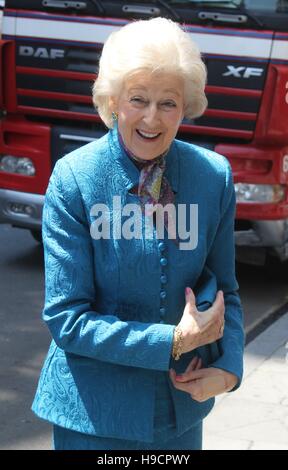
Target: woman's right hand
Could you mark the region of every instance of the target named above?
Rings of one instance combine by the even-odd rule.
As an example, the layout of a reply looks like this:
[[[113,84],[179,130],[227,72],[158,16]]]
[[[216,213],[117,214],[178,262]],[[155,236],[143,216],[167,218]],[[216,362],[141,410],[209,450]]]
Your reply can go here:
[[[224,318],[225,308],[223,292],[222,291],[218,291],[213,305],[205,311],[199,312],[196,307],[194,294],[191,288],[186,288],[185,292],[186,298],[186,305],[182,317],[178,326],[179,326],[182,332],[182,353],[191,351],[201,346],[212,343],[223,336],[224,324]]]

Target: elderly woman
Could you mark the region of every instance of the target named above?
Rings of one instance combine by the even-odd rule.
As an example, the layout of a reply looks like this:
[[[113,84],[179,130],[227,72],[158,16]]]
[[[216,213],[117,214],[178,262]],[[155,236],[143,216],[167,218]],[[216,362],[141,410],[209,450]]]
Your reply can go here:
[[[94,103],[109,131],[104,137],[73,152],[57,161],[47,189],[43,218],[43,238],[45,251],[46,295],[43,316],[53,338],[41,375],[33,407],[35,414],[53,423],[55,449],[162,449],[202,449],[202,421],[212,409],[216,395],[239,388],[242,376],[243,344],[242,312],[235,273],[233,230],[234,224],[235,198],[230,166],[225,158],[213,152],[174,139],[183,118],[192,118],[203,114],[207,103],[204,92],[206,72],[197,47],[186,32],[170,20],[158,18],[134,22],[111,34],[104,46],[98,75],[93,90]]]

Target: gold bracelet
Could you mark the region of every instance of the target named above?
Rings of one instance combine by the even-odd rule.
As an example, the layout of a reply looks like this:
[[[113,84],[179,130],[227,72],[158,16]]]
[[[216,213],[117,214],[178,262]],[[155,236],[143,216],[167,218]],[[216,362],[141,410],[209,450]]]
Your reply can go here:
[[[174,330],[174,336],[172,352],[172,356],[175,360],[179,360],[180,357],[182,353],[183,338],[183,334],[181,328],[178,326],[176,326]]]

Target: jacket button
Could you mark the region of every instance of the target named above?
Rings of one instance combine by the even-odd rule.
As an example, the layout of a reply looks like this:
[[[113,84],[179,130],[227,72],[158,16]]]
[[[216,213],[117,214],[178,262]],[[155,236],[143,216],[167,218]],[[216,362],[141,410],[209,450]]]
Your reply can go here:
[[[160,280],[162,284],[166,284],[167,282],[167,277],[164,273],[162,276],[161,274]]]
[[[160,295],[161,299],[165,299],[166,297],[166,292],[167,291],[163,290],[160,292]]]
[[[164,257],[160,259],[160,263],[162,266],[166,266],[168,262],[166,258],[165,259]]]
[[[160,251],[164,251],[165,250],[165,246],[164,242],[159,242],[158,247]]]
[[[163,317],[164,316],[166,311],[165,307],[161,307],[159,311],[160,312],[160,316]]]

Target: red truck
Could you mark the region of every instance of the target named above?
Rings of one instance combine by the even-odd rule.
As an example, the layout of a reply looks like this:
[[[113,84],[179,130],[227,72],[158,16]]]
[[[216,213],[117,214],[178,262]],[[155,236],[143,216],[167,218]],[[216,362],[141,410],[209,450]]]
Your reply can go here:
[[[44,196],[50,175],[56,160],[78,147],[100,137],[107,131],[92,106],[91,87],[97,73],[97,65],[103,43],[110,33],[135,19],[165,16],[184,25],[201,49],[208,71],[207,95],[209,104],[204,116],[192,121],[184,121],[179,130],[178,138],[212,149],[228,158],[232,166],[237,197],[237,210],[235,224],[235,241],[238,260],[262,264],[268,259],[288,260],[288,0],[173,0],[126,1],[120,0],[81,0],[77,1],[45,0],[5,0],[0,45],[0,222],[29,229],[37,240],[41,240],[41,219]]]

